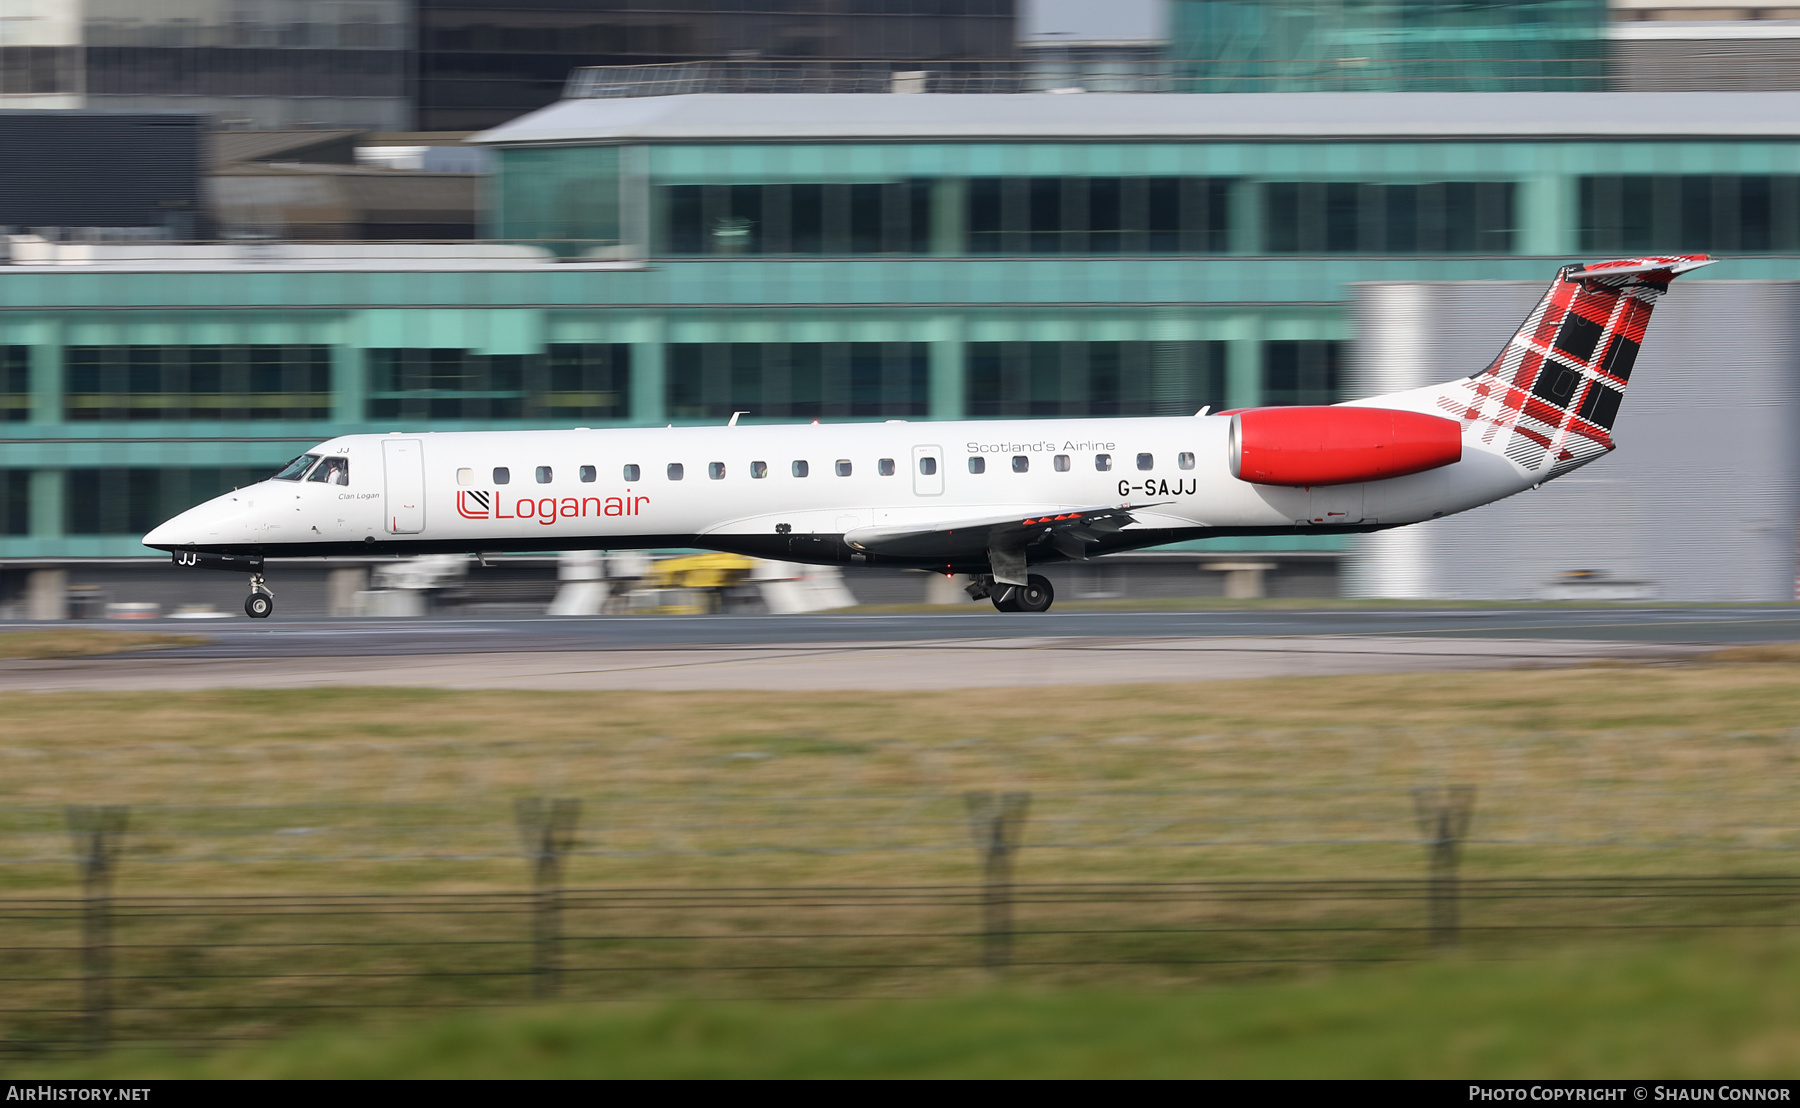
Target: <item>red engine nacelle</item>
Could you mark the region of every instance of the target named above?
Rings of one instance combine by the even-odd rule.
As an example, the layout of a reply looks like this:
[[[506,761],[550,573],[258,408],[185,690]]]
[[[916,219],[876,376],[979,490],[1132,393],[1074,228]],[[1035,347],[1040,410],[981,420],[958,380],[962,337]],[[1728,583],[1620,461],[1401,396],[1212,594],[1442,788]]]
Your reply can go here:
[[[1458,421],[1415,412],[1363,407],[1312,406],[1250,409],[1233,415],[1230,433],[1230,465],[1233,476],[1252,483],[1300,487],[1355,483],[1403,476],[1453,464],[1463,455],[1461,429]]]

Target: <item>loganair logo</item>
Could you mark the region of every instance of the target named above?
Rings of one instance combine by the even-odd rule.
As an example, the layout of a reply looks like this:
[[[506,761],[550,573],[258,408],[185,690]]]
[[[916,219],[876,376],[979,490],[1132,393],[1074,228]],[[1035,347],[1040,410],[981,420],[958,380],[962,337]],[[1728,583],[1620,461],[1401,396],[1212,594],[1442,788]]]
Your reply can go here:
[[[502,491],[457,490],[456,505],[459,516],[472,520],[501,520],[528,519],[545,526],[553,525],[560,519],[573,519],[638,516],[651,497],[641,495],[568,497],[510,498]]]
[[[487,519],[491,517],[491,494],[485,491],[459,490],[456,495],[458,515],[466,519]]]

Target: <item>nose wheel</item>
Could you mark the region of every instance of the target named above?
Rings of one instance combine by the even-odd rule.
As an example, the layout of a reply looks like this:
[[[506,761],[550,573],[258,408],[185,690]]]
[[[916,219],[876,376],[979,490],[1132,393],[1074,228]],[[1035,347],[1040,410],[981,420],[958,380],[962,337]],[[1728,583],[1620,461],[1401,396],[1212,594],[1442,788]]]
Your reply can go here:
[[[267,618],[273,611],[272,593],[267,589],[262,573],[252,573],[250,577],[251,593],[244,603],[244,610],[249,617],[255,619]]]

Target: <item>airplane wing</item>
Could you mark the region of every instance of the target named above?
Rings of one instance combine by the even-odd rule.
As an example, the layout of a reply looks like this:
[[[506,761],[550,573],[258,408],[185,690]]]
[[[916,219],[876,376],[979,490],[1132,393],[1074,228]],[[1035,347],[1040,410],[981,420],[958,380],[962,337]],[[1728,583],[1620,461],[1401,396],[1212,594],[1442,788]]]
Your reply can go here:
[[[1138,521],[1133,513],[1156,505],[1115,505],[1072,509],[1047,509],[1042,512],[945,521],[929,526],[869,526],[856,528],[846,533],[843,540],[853,548],[875,554],[910,557],[947,558],[978,556],[992,549],[1018,549],[1045,542],[1070,559],[1086,559],[1088,544]]]

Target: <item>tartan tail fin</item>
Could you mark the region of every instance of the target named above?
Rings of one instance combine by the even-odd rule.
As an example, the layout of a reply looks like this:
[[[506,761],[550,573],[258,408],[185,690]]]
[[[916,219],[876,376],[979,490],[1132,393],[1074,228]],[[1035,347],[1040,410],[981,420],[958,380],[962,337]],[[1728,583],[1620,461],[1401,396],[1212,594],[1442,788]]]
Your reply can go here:
[[[1655,303],[1676,276],[1712,263],[1705,255],[1645,257],[1563,267],[1530,315],[1494,361],[1480,373],[1446,392],[1438,404],[1463,421],[1481,440],[1501,447],[1507,457],[1528,471],[1555,477],[1614,449],[1611,434]]]

